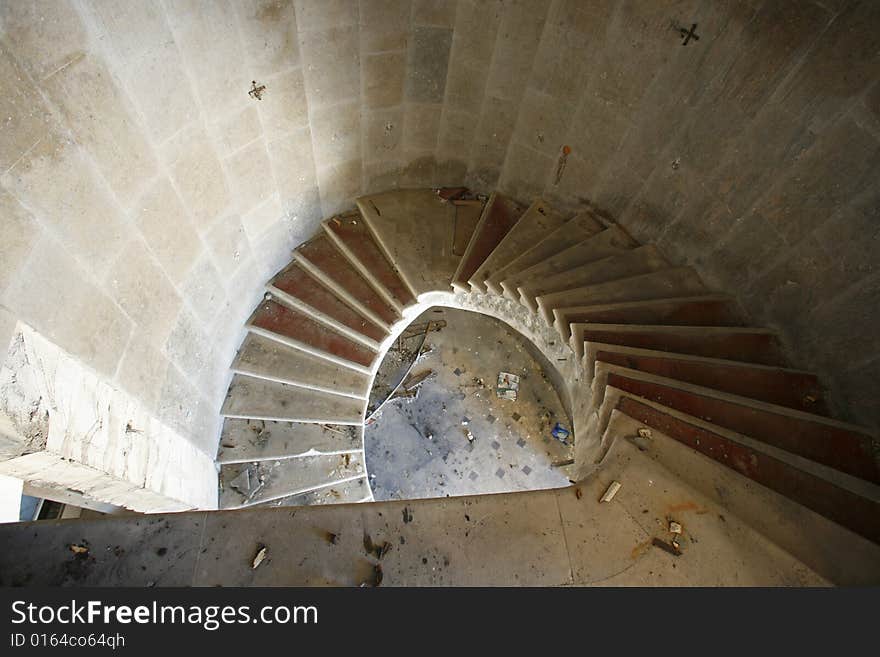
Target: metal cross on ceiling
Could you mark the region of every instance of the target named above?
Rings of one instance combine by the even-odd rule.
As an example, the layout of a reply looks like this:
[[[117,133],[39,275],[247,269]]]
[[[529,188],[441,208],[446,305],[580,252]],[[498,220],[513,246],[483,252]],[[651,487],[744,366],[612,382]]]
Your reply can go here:
[[[684,40],[682,44],[685,47],[692,38],[695,41],[699,40],[700,36],[696,35],[695,31],[697,27],[697,23],[694,23],[689,30],[685,28],[679,28],[679,31]]]

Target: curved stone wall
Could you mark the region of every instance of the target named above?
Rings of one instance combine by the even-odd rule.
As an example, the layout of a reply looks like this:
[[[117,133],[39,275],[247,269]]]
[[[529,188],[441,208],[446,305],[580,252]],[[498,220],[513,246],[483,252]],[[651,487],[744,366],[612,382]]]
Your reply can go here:
[[[261,284],[289,259],[290,249],[315,232],[321,218],[349,206],[358,194],[387,188],[464,183],[482,191],[495,187],[524,201],[539,193],[558,205],[587,201],[612,215],[642,241],[654,240],[669,254],[696,266],[707,280],[742,297],[759,321],[778,324],[861,422],[876,423],[880,415],[872,391],[878,327],[877,167],[880,162],[880,84],[877,80],[880,7],[872,1],[798,2],[586,2],[582,0],[282,0],[129,2],[119,0],[41,0],[0,6],[0,173],[0,335],[4,340],[21,319],[139,400],[157,417],[213,455],[227,368],[241,337],[240,328],[261,295]],[[698,38],[684,46],[676,26],[695,24]]]

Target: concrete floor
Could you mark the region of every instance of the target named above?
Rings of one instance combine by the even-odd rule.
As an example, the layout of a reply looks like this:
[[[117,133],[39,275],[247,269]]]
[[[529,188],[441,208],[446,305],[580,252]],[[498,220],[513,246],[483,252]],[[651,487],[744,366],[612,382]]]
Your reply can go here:
[[[446,327],[428,334],[425,353],[412,369],[412,376],[430,369],[435,373],[421,385],[416,398],[395,399],[386,403],[365,430],[367,468],[375,500],[394,500],[509,492],[568,486],[567,472],[551,464],[571,458],[571,448],[551,437],[551,429],[558,422],[568,430],[572,427],[555,390],[538,361],[529,352],[525,341],[500,321],[479,314],[448,308],[431,308],[412,323],[445,319]],[[494,388],[501,370],[521,376],[517,401],[499,399]],[[466,432],[470,431],[474,438],[471,443]]]

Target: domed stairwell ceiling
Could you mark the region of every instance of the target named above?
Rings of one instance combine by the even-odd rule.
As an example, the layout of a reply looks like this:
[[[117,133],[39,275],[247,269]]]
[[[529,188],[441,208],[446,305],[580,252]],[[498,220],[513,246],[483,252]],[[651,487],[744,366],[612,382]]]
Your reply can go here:
[[[875,373],[878,363],[877,203],[880,156],[880,5],[869,0],[837,2],[727,2],[672,0],[659,2],[354,0],[121,2],[105,0],[49,0],[0,4],[0,119],[0,244],[0,337],[5,343],[21,320],[142,404],[211,459],[218,447],[220,411],[245,322],[262,297],[264,283],[289,262],[292,250],[319,230],[321,220],[353,207],[355,197],[387,189],[465,184],[479,192],[497,189],[527,206],[539,195],[561,210],[584,208],[612,218],[642,243],[656,243],[671,263],[692,266],[711,287],[737,295],[758,325],[777,327],[805,367],[818,371],[833,392],[829,401],[841,418],[878,426]],[[678,26],[694,24],[699,39],[684,40]]]

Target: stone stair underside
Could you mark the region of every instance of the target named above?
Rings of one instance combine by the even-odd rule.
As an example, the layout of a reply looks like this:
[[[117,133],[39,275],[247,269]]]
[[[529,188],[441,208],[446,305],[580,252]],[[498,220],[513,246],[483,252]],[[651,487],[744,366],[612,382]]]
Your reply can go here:
[[[233,379],[223,413],[226,418],[219,454],[223,506],[331,504],[371,499],[363,460],[362,421],[372,377],[391,338],[417,310],[420,296],[514,315],[534,330],[554,331],[575,364],[564,381],[573,400],[576,461],[573,474],[586,485],[598,486],[621,452],[644,461],[683,450],[700,455],[702,471],[677,471],[677,485],[689,485],[690,476],[703,487],[706,470],[779,507],[795,508],[823,532],[840,531],[855,543],[863,572],[880,572],[878,516],[878,442],[867,431],[835,421],[817,377],[793,367],[775,332],[750,325],[734,298],[709,289],[692,269],[671,264],[654,245],[640,245],[621,228],[588,212],[561,213],[539,198],[527,206],[496,193],[484,201],[461,189],[391,191],[357,199],[357,210],[326,219],[319,234],[298,248],[291,263],[267,286],[267,297],[248,322],[249,333],[233,366]],[[768,535],[835,582],[859,578],[845,567],[829,565],[829,555],[815,545],[818,537],[803,535],[798,549],[794,527]],[[754,521],[764,534],[772,523],[750,502],[738,507],[746,524]],[[636,435],[635,424],[650,436],[634,451],[624,445]],[[257,480],[259,488],[242,493],[242,478]]]

